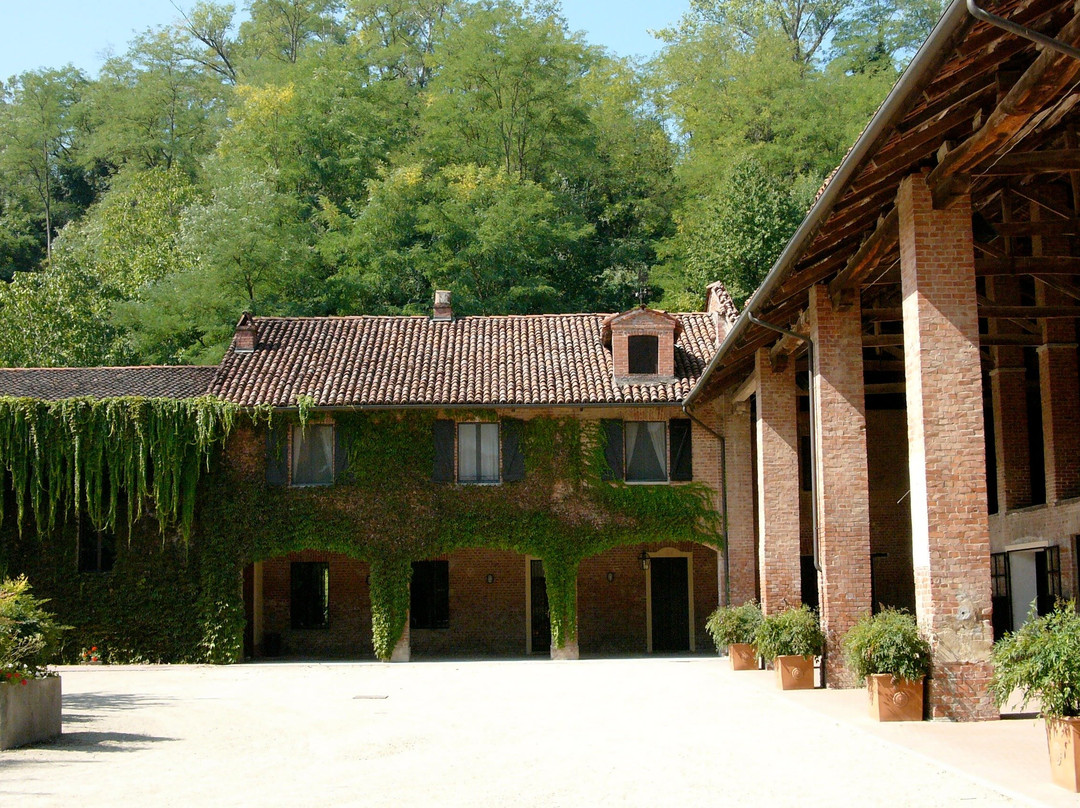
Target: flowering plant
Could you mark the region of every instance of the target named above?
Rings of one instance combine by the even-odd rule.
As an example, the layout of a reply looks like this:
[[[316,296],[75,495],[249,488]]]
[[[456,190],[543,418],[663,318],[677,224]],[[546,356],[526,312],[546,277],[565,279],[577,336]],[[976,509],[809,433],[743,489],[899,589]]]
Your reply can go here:
[[[102,660],[102,656],[98,646],[94,645],[87,649],[84,648],[81,652],[81,661],[84,663],[100,663]]]
[[[0,682],[7,684],[23,682],[48,675],[46,665],[56,649],[60,634],[64,627],[57,624],[52,615],[42,608],[45,602],[32,596],[29,583],[24,576],[13,580],[0,580]]]

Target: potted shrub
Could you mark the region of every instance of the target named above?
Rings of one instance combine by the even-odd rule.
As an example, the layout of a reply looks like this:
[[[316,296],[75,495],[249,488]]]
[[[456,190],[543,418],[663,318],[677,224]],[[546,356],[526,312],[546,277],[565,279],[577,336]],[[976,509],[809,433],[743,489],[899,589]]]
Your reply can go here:
[[[61,685],[59,676],[49,673],[46,664],[55,650],[62,629],[42,607],[45,602],[32,596],[26,577],[0,582],[0,749],[16,747],[58,736],[61,731]]]
[[[1036,615],[1033,608],[1028,620],[1018,631],[1004,635],[994,646],[993,659],[995,670],[991,684],[991,692],[998,707],[1006,703],[1014,691],[1021,691],[1023,708],[1033,699],[1038,700],[1045,723],[1053,778],[1055,783],[1072,791],[1080,791],[1080,617],[1073,602],[1059,603],[1054,611],[1042,617]]]
[[[765,616],[755,635],[755,644],[758,652],[764,659],[773,661],[780,687],[785,690],[794,689],[808,689],[814,687],[814,657],[822,653],[825,641],[816,613],[804,605],[797,608]]]
[[[894,609],[885,609],[876,615],[865,615],[844,635],[843,645],[848,664],[853,674],[861,681],[866,679],[870,701],[870,715],[880,721],[922,721],[924,680],[930,669],[931,651],[929,644],[921,635],[915,618],[909,613]]]
[[[756,632],[763,618],[760,608],[756,602],[751,601],[738,606],[719,607],[709,617],[706,623],[706,629],[712,638],[719,654],[726,649],[733,670],[753,670],[758,668],[756,650],[753,644]]]

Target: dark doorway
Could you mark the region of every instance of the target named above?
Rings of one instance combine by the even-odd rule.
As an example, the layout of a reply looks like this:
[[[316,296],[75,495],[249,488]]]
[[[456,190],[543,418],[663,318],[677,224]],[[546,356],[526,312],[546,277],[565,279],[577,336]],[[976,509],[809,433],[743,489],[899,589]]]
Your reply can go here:
[[[653,557],[650,561],[651,578],[652,650],[657,652],[690,650],[688,571],[687,557]]]
[[[1062,598],[1062,591],[1060,561],[1060,547],[1054,546],[1036,553],[1035,558],[1037,593],[1036,606],[1039,617],[1050,614],[1053,610],[1057,601]]]
[[[551,643],[551,631],[545,573],[542,560],[530,560],[530,577],[531,653],[549,655]]]
[[[243,637],[243,658],[253,658],[255,653],[254,644],[254,566],[249,564],[243,568],[242,586],[245,615],[245,625]]]

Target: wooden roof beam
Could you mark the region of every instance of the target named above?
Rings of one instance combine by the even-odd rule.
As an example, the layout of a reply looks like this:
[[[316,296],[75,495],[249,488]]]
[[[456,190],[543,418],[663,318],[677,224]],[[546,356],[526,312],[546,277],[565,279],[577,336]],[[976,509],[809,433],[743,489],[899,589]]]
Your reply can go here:
[[[1029,275],[1067,275],[1080,274],[1080,257],[1072,256],[1008,256],[1004,257],[975,257],[975,272],[978,277]]]
[[[975,174],[981,176],[1007,176],[1058,173],[1080,170],[1080,149],[1061,149],[1020,153],[1008,153],[988,165],[977,170]]]
[[[947,153],[927,178],[933,196],[935,207],[943,208],[958,191],[953,182],[962,175],[969,173],[1004,147],[1031,119],[1070,87],[1080,76],[1080,61],[1055,51],[1044,50],[1040,54],[994,109],[978,132]],[[1075,14],[1055,37],[1070,45],[1080,44],[1080,14]]]
[[[770,359],[774,366],[780,366],[786,358],[803,346],[806,342],[785,335],[770,349]],[[791,330],[796,333],[806,334],[809,330],[806,310],[802,310],[795,325]]]
[[[834,306],[840,306],[846,294],[859,288],[864,281],[883,258],[891,253],[898,243],[899,238],[898,212],[895,205],[886,216],[880,220],[876,229],[862,244],[846,265],[829,284],[829,294]]]

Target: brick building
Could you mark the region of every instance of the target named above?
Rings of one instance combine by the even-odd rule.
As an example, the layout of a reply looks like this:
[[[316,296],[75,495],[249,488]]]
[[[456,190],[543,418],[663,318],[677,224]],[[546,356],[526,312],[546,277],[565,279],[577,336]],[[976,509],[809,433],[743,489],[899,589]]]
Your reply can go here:
[[[860,615],[886,604],[913,609],[935,652],[929,700],[933,716],[970,720],[996,717],[986,692],[991,640],[1062,597],[1075,597],[1080,579],[1080,380],[1077,329],[1080,294],[1080,155],[1076,131],[1080,61],[1074,53],[1037,44],[955,0],[831,178],[759,289],[737,314],[720,285],[710,286],[705,313],[672,315],[641,309],[620,314],[456,319],[440,292],[431,318],[244,319],[220,368],[0,372],[0,393],[55,399],[73,395],[192,395],[191,385],[246,407],[312,408],[308,432],[238,431],[225,451],[228,464],[274,488],[333,487],[340,457],[334,425],[348,412],[433,413],[434,484],[460,488],[530,486],[529,459],[520,453],[519,424],[557,415],[603,432],[609,475],[673,490],[691,480],[705,485],[725,530],[717,548],[660,535],[594,552],[576,567],[577,635],[582,654],[703,649],[703,619],[715,605],[758,598],[769,613],[804,601],[818,607],[829,639],[824,676],[829,686],[850,686],[837,640]],[[545,563],[494,543],[421,559],[414,564],[410,629],[399,651],[421,655],[548,653]],[[288,554],[245,559],[244,592],[249,651],[360,656],[371,652],[370,568],[365,560],[328,547],[296,546]],[[1005,0],[992,5],[993,13],[1073,47],[1080,43],[1080,14],[1061,0]],[[579,507],[556,487],[550,510],[564,513]]]
[[[222,527],[207,514],[233,497],[232,485],[254,487],[260,507],[283,519],[243,513],[229,524],[239,546],[251,531],[268,534],[236,556],[242,568],[246,653],[251,656],[370,657],[373,652],[372,546],[413,543],[409,620],[395,657],[523,656],[705,651],[712,648],[703,623],[718,601],[720,532],[695,542],[662,529],[628,540],[616,523],[581,532],[601,541],[577,566],[575,641],[562,648],[553,647],[546,577],[551,560],[512,548],[525,524],[478,528],[475,541],[440,534],[440,523],[453,521],[430,513],[418,527],[372,526],[371,499],[391,497],[379,484],[393,469],[346,469],[354,452],[348,441],[366,442],[380,425],[410,425],[409,437],[388,439],[427,444],[417,455],[426,467],[406,475],[414,497],[401,507],[429,511],[454,504],[456,524],[481,523],[488,511],[541,485],[543,459],[527,446],[533,422],[578,424],[583,441],[604,437],[605,485],[648,496],[648,489],[691,487],[704,493],[712,515],[720,506],[719,420],[707,405],[690,416],[680,408],[736,313],[722,285],[708,289],[707,312],[674,314],[641,308],[615,315],[590,314],[455,318],[448,292],[438,292],[431,317],[241,318],[229,351],[217,368],[0,369],[0,394],[37,399],[212,396],[249,412],[275,411],[275,421],[239,424],[224,447],[217,477],[228,480],[198,504],[193,544]],[[325,508],[319,518],[344,526],[336,536],[315,530],[299,540],[291,513],[314,502]],[[547,511],[584,510],[589,502],[570,479],[556,479]],[[102,555],[100,531],[83,530],[78,553]],[[106,556],[124,553],[123,542],[111,541]],[[602,520],[601,514],[582,513],[578,520]],[[451,547],[426,556],[423,547]],[[268,555],[268,545],[289,549]]]
[[[1076,107],[1080,29],[1073,3],[1008,0],[992,4],[991,12],[1064,43],[1065,49],[1039,46],[962,2],[954,2],[816,200],[803,223],[737,319],[686,404],[723,403],[732,599],[741,600],[758,590],[767,612],[801,600],[819,604],[829,643],[825,677],[832,687],[850,683],[836,642],[858,616],[882,604],[913,608],[935,651],[929,698],[934,716],[970,719],[997,717],[986,691],[993,636],[1020,625],[1031,607],[1044,614],[1059,596],[1076,597],[1080,496],[1080,385],[1077,372],[1080,175]]]

